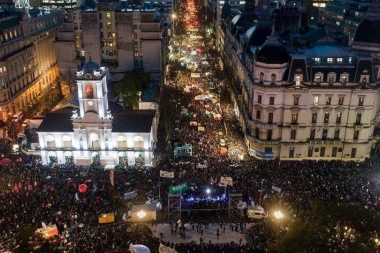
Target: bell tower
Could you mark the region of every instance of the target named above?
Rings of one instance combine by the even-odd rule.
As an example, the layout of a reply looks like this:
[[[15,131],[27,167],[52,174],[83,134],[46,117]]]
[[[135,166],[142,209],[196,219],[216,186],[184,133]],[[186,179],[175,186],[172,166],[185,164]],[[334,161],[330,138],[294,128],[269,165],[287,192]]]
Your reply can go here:
[[[80,109],[78,117],[83,118],[86,113],[91,112],[97,114],[99,118],[103,119],[108,117],[108,93],[106,80],[107,76],[107,72],[105,68],[100,66],[94,62],[90,61],[83,66],[82,70],[77,72],[77,77],[78,95],[79,105]]]

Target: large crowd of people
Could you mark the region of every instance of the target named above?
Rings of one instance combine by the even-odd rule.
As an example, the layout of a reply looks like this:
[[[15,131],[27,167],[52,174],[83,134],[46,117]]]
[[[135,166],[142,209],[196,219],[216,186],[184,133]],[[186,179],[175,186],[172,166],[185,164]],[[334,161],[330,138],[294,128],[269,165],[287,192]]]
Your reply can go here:
[[[374,212],[380,213],[380,185],[379,150],[374,150],[371,158],[363,162],[323,161],[301,161],[257,160],[249,156],[242,140],[241,130],[235,121],[232,108],[228,107],[223,108],[216,93],[209,93],[202,78],[190,78],[183,76],[176,84],[183,88],[183,95],[180,99],[175,128],[179,129],[175,146],[192,145],[192,155],[174,157],[164,146],[156,151],[156,156],[161,158],[155,168],[128,167],[122,166],[116,168],[114,172],[114,181],[110,182],[110,172],[100,165],[80,166],[70,163],[63,165],[42,165],[37,155],[23,155],[6,165],[0,166],[0,240],[2,248],[15,248],[21,245],[20,232],[29,229],[35,230],[51,223],[57,226],[60,235],[53,238],[47,246],[52,251],[83,253],[100,252],[127,252],[130,243],[147,245],[153,253],[158,252],[160,242],[180,252],[265,252],[275,237],[272,230],[268,229],[267,221],[255,222],[248,231],[250,240],[247,244],[239,242],[221,243],[202,241],[187,243],[172,243],[169,239],[156,238],[147,226],[123,222],[122,216],[136,203],[144,203],[148,200],[158,199],[164,204],[157,222],[169,222],[168,211],[166,207],[169,186],[187,182],[190,187],[183,195],[182,209],[216,209],[226,209],[228,205],[228,193],[241,193],[250,200],[269,209],[267,198],[272,192],[281,203],[289,203],[294,209],[294,215],[306,221],[307,211],[310,207],[310,201],[317,199],[342,205],[350,205],[359,204]],[[115,212],[115,222],[111,224],[99,225],[98,215]],[[28,238],[30,245],[29,251],[36,247],[43,247],[45,242],[33,236]],[[221,176],[232,178],[234,184],[227,186],[219,186]],[[213,221],[209,216],[207,222],[229,222],[228,216],[217,216]],[[175,178],[160,178],[160,170],[174,172]],[[135,192],[135,197],[126,199],[124,193]],[[212,189],[214,195],[204,194],[205,187]],[[222,138],[227,140],[226,146],[219,143]],[[79,190],[80,185],[86,185],[85,190]]]

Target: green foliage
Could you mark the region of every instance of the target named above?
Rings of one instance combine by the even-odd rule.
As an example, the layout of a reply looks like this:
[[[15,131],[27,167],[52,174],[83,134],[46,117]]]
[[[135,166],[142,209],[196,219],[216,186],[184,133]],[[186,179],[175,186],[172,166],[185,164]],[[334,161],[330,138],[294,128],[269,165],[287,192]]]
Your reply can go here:
[[[136,69],[127,73],[121,81],[117,83],[115,89],[117,93],[122,97],[124,104],[126,108],[138,109],[139,95],[137,94],[143,90],[141,89],[149,83],[150,77],[148,73],[141,69]]]
[[[177,110],[179,110],[176,105],[178,99],[181,95],[180,91],[172,87],[166,86],[164,86],[162,90],[162,94],[161,95],[159,109],[160,107],[160,117],[161,123],[164,127],[166,139],[166,143],[171,140],[172,134],[172,130],[174,127],[174,123],[176,118]]]
[[[58,83],[56,87],[48,90],[42,95],[41,102],[41,108],[42,110],[51,111],[54,107],[63,97],[60,84]]]

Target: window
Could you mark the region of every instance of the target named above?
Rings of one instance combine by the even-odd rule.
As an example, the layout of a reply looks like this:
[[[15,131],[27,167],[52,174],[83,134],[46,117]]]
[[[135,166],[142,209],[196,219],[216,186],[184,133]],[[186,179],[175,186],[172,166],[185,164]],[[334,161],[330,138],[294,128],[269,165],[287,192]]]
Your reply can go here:
[[[330,63],[334,62],[333,61],[333,58],[327,58],[327,62]]]
[[[294,97],[294,105],[299,105],[299,97]]]
[[[344,97],[342,96],[340,96],[338,100],[338,105],[343,105],[344,101]]]
[[[328,138],[328,129],[324,128],[326,129],[323,129],[322,135],[322,139],[325,140]]]
[[[309,147],[308,150],[308,157],[312,157],[313,156],[313,152],[314,148],[313,147]]]
[[[261,116],[261,111],[259,110],[257,110],[256,115],[256,119],[259,120],[260,120]]]
[[[358,104],[359,106],[363,106],[364,102],[364,98],[366,97],[362,96],[358,98],[360,99],[359,100]]]
[[[356,125],[361,125],[361,120],[362,114],[361,113],[357,113],[356,118],[356,123],[355,121]]]
[[[276,76],[277,75],[273,74],[271,76],[271,85],[275,85],[276,81]]]
[[[296,130],[292,129],[294,130],[291,130],[290,137],[290,139],[295,140],[296,138]]]
[[[271,153],[272,152],[272,148],[270,147],[265,147],[264,151],[266,152],[264,153]]]
[[[355,130],[354,133],[353,139],[356,140],[358,140],[359,134],[359,130]]]
[[[268,124],[273,124],[273,113],[269,113],[268,116]]]
[[[336,123],[339,124],[341,123],[342,113],[341,112],[337,112]]]
[[[106,24],[107,28],[107,29],[111,29],[112,27],[112,23],[111,22],[107,22],[107,26]]]
[[[262,84],[264,80],[263,81],[264,77],[264,73],[261,72],[260,75],[260,83]]]
[[[334,132],[334,139],[339,139],[340,130],[338,129],[337,128]]]
[[[330,113],[329,112],[325,112],[324,117],[324,123],[328,123],[329,121],[329,117]]]
[[[259,128],[255,128],[255,138],[259,139],[260,137],[260,129]]]
[[[275,97],[270,97],[269,105],[274,105],[274,103]]]
[[[272,136],[273,132],[272,130],[267,130],[267,140],[272,140]]]
[[[258,103],[261,104],[262,102],[262,96],[260,95],[258,95]]]
[[[301,82],[301,78],[298,74],[295,79],[295,82],[297,87],[300,86]]]
[[[347,81],[347,77],[345,76],[344,75],[341,79],[341,83],[342,85],[346,85]]]
[[[317,121],[317,114],[315,111],[312,115],[312,123],[316,123]]]
[[[343,58],[337,58],[337,62],[342,63],[343,62]]]
[[[111,18],[111,14],[112,13],[108,12],[106,14],[107,19],[110,19]]]
[[[320,104],[319,103],[319,96],[314,96],[313,100],[313,104],[316,105]]]
[[[294,147],[290,147],[289,150],[289,156],[290,158],[294,157]]]
[[[298,113],[292,113],[292,124],[297,124],[298,122]]]
[[[333,85],[334,79],[334,77],[333,76],[329,76],[328,79],[328,81],[329,85]]]
[[[317,75],[319,76],[316,76],[315,80],[317,85],[320,85],[321,83],[321,76]]]
[[[89,98],[93,98],[93,89],[91,85],[87,85],[86,88],[86,97]]]
[[[331,101],[332,97],[330,96],[326,96],[326,105],[331,105]]]

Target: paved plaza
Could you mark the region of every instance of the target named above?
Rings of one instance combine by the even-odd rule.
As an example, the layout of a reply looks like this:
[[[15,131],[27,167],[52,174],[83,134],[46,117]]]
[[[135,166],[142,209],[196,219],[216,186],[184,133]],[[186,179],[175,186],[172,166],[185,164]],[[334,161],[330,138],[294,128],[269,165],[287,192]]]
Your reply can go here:
[[[175,233],[173,228],[173,236],[172,234],[170,224],[166,223],[162,223],[153,226],[149,225],[153,232],[153,235],[158,238],[161,238],[160,232],[162,235],[162,240],[165,241],[175,243],[187,243],[194,242],[199,243],[201,238],[203,239],[203,243],[209,243],[211,240],[211,243],[228,243],[232,242],[239,243],[241,239],[242,245],[250,241],[248,234],[248,230],[252,224],[246,224],[245,228],[243,229],[243,233],[241,233],[239,225],[238,231],[233,231],[229,223],[224,223],[221,229],[220,224],[216,223],[210,223],[206,229],[202,224],[202,229],[198,229],[198,233],[196,227],[197,224],[194,224],[194,230],[192,225],[188,223],[185,224],[185,239],[182,239],[178,228]],[[217,229],[219,229],[219,238],[217,238]],[[223,226],[225,226],[225,231],[223,234]],[[203,235],[201,235],[201,230],[203,230]],[[235,226],[235,224],[232,225]]]

